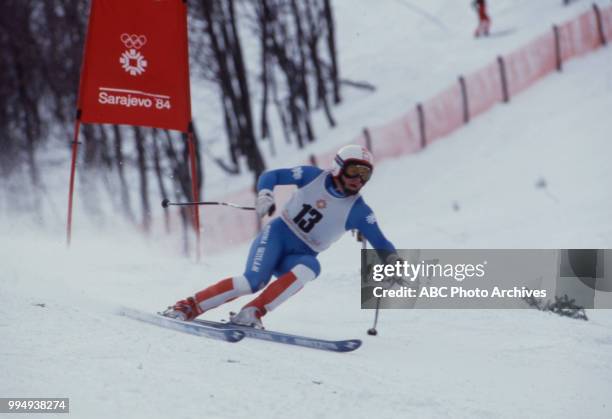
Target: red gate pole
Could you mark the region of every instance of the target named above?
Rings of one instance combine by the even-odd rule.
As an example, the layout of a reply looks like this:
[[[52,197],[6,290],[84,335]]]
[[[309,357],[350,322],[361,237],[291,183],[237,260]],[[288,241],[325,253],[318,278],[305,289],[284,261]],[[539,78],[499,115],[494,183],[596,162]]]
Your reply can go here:
[[[193,125],[190,121],[188,132],[188,145],[190,158],[192,185],[192,197],[195,203],[199,201],[199,195],[198,180],[196,166],[196,160],[193,130]],[[200,261],[201,240],[200,229],[199,206],[194,204],[193,209],[194,228],[196,233],[196,259]]]
[[[80,127],[81,120],[81,111],[80,108],[77,112],[73,139],[72,146],[72,156],[70,177],[68,206],[66,240],[67,238],[67,245],[69,248],[71,241],[72,219],[73,199],[76,165],[76,161],[78,149],[78,139]]]

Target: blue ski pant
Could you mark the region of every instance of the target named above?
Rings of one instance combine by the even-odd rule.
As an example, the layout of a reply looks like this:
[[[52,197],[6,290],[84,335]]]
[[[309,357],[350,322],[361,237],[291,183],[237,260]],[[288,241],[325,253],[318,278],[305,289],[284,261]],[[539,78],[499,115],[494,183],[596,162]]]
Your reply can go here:
[[[272,276],[280,276],[288,272],[297,265],[302,264],[314,272],[315,276],[319,276],[321,268],[317,258],[317,253],[314,251],[292,232],[281,218],[275,218],[264,227],[254,240],[251,245],[245,268],[244,275],[247,279],[254,293],[262,289],[269,283]]]

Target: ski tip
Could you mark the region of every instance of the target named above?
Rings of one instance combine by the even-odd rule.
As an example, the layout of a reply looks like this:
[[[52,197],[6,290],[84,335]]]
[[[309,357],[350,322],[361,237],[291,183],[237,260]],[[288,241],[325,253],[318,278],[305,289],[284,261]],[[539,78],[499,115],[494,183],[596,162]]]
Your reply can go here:
[[[362,343],[363,342],[359,339],[350,339],[352,340],[347,340],[339,342],[338,345],[338,350],[341,352],[350,352],[356,350],[361,347]]]

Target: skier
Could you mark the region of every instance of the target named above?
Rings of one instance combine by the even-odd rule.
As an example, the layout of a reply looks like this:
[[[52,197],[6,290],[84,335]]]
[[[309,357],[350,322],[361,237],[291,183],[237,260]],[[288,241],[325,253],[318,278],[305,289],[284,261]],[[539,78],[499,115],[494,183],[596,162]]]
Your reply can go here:
[[[275,211],[274,189],[276,185],[294,184],[298,187],[284,208],[280,216],[268,223],[256,237],[251,246],[244,274],[224,279],[190,297],[179,301],[165,311],[164,315],[185,321],[189,321],[209,310],[243,295],[255,293],[265,288],[273,274],[278,277],[262,293],[243,307],[239,313],[230,316],[230,321],[235,324],[263,328],[261,317],[278,306],[301,289],[304,285],[318,277],[321,270],[317,257],[348,230],[358,229],[383,258],[392,264],[397,258],[393,244],[387,240],[379,228],[373,212],[358,193],[369,180],[373,171],[373,157],[367,149],[356,145],[349,145],[340,149],[336,155],[331,170],[325,171],[313,166],[300,166],[290,169],[282,169],[267,171],[260,176],[257,186],[256,211],[259,216],[270,215]]]
[[[486,0],[473,0],[472,6],[476,9],[478,13],[479,23],[477,28],[475,32],[475,37],[479,37],[482,35],[488,36],[491,23],[491,21],[487,13]]]

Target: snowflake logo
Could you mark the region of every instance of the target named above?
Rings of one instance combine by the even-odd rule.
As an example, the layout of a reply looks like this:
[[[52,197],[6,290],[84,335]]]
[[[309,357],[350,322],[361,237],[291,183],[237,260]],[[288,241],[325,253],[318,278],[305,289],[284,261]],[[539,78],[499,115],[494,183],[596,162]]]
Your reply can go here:
[[[366,217],[366,222],[370,224],[375,224],[377,221],[375,216],[373,212]]]
[[[123,52],[119,60],[122,67],[126,72],[133,76],[138,76],[145,72],[146,68],[148,64],[146,60],[142,54],[134,49],[129,49],[131,50]]]
[[[138,50],[144,46],[147,42],[147,39],[145,35],[140,35],[124,33],[120,36],[121,43],[122,42],[127,50],[122,53],[119,61],[122,66],[122,68],[132,76],[138,76],[145,72],[148,64],[147,60],[144,57]]]
[[[303,170],[302,167],[296,167],[292,169],[293,178],[297,180],[301,179],[303,174]]]

